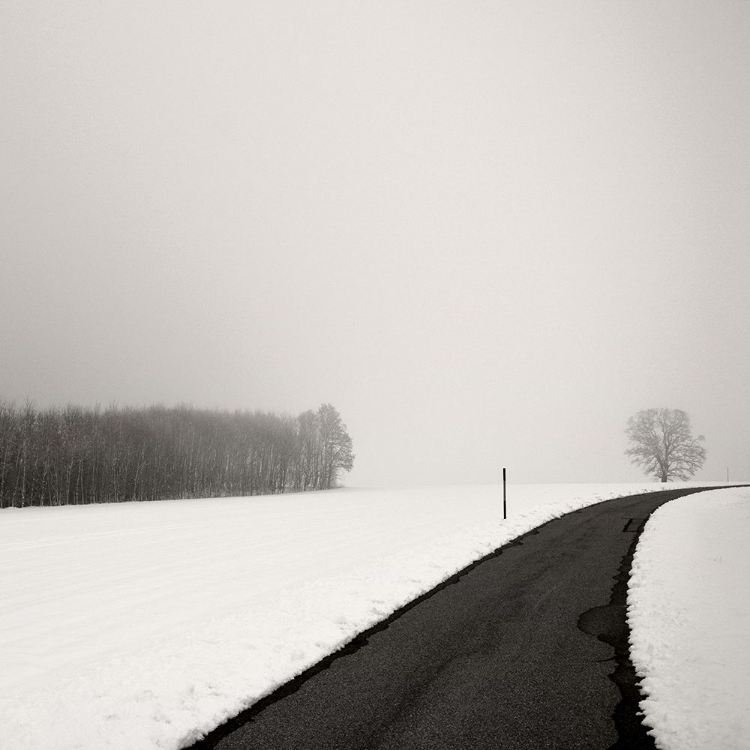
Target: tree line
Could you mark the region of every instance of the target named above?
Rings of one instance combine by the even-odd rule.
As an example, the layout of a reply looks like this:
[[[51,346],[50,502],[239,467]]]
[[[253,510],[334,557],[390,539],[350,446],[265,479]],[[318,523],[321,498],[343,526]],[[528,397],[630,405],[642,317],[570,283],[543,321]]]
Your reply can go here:
[[[36,409],[32,403],[21,407],[0,403],[0,507],[39,506],[264,494],[327,489],[337,486],[340,473],[353,467],[352,441],[337,410],[329,403],[294,416],[258,411],[228,411],[197,409],[189,406],[103,409],[73,406]]]

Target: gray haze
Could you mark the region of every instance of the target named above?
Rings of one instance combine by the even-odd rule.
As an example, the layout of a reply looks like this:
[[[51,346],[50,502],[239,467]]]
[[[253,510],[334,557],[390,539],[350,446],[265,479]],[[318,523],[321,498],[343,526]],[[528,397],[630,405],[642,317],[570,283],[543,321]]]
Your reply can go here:
[[[348,485],[498,481],[503,464],[516,481],[629,481],[643,476],[624,456],[626,419],[642,407],[686,409],[697,433],[705,433],[709,458],[698,479],[750,481],[750,254],[748,250],[748,3],[731,0],[480,1],[326,0],[223,1],[3,0],[0,14],[0,398],[17,402],[139,405],[157,403],[297,412],[332,401],[349,427],[357,457]]]

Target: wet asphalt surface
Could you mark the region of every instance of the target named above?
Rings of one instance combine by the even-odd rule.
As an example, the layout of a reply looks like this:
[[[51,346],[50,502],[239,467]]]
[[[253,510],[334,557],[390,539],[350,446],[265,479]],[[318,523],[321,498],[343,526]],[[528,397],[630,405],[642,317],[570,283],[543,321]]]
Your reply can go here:
[[[194,748],[230,750],[440,750],[589,749],[646,747],[619,734],[613,716],[622,696],[611,676],[616,667],[613,646],[599,639],[590,626],[578,626],[588,612],[620,611],[624,622],[624,605],[607,610],[621,565],[648,515],[664,502],[691,491],[680,490],[654,493],[608,501],[567,515],[533,531],[388,621],[387,625],[367,633],[338,658],[327,660],[305,677],[287,686],[212,734]]]

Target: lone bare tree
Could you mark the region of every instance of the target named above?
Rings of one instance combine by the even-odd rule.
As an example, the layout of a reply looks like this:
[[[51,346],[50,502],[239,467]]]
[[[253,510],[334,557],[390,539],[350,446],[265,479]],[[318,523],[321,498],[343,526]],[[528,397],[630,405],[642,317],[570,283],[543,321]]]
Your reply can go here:
[[[689,416],[684,410],[660,408],[642,410],[630,418],[625,431],[632,445],[624,452],[631,457],[631,462],[641,466],[645,473],[662,482],[673,480],[685,480],[694,475],[702,466],[706,457],[706,451],[699,443],[704,440],[703,434],[694,439],[691,432]]]

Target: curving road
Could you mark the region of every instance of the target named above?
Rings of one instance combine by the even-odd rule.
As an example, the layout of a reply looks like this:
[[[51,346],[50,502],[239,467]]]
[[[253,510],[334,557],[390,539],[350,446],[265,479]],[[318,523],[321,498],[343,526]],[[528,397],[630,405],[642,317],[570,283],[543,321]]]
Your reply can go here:
[[[381,750],[586,749],[655,747],[636,718],[637,694],[627,656],[624,598],[630,556],[645,518],[663,502],[700,490],[692,488],[621,498],[592,506],[552,521],[495,553],[356,640],[351,646],[286,686],[195,745],[196,750],[336,750],[377,749]]]

